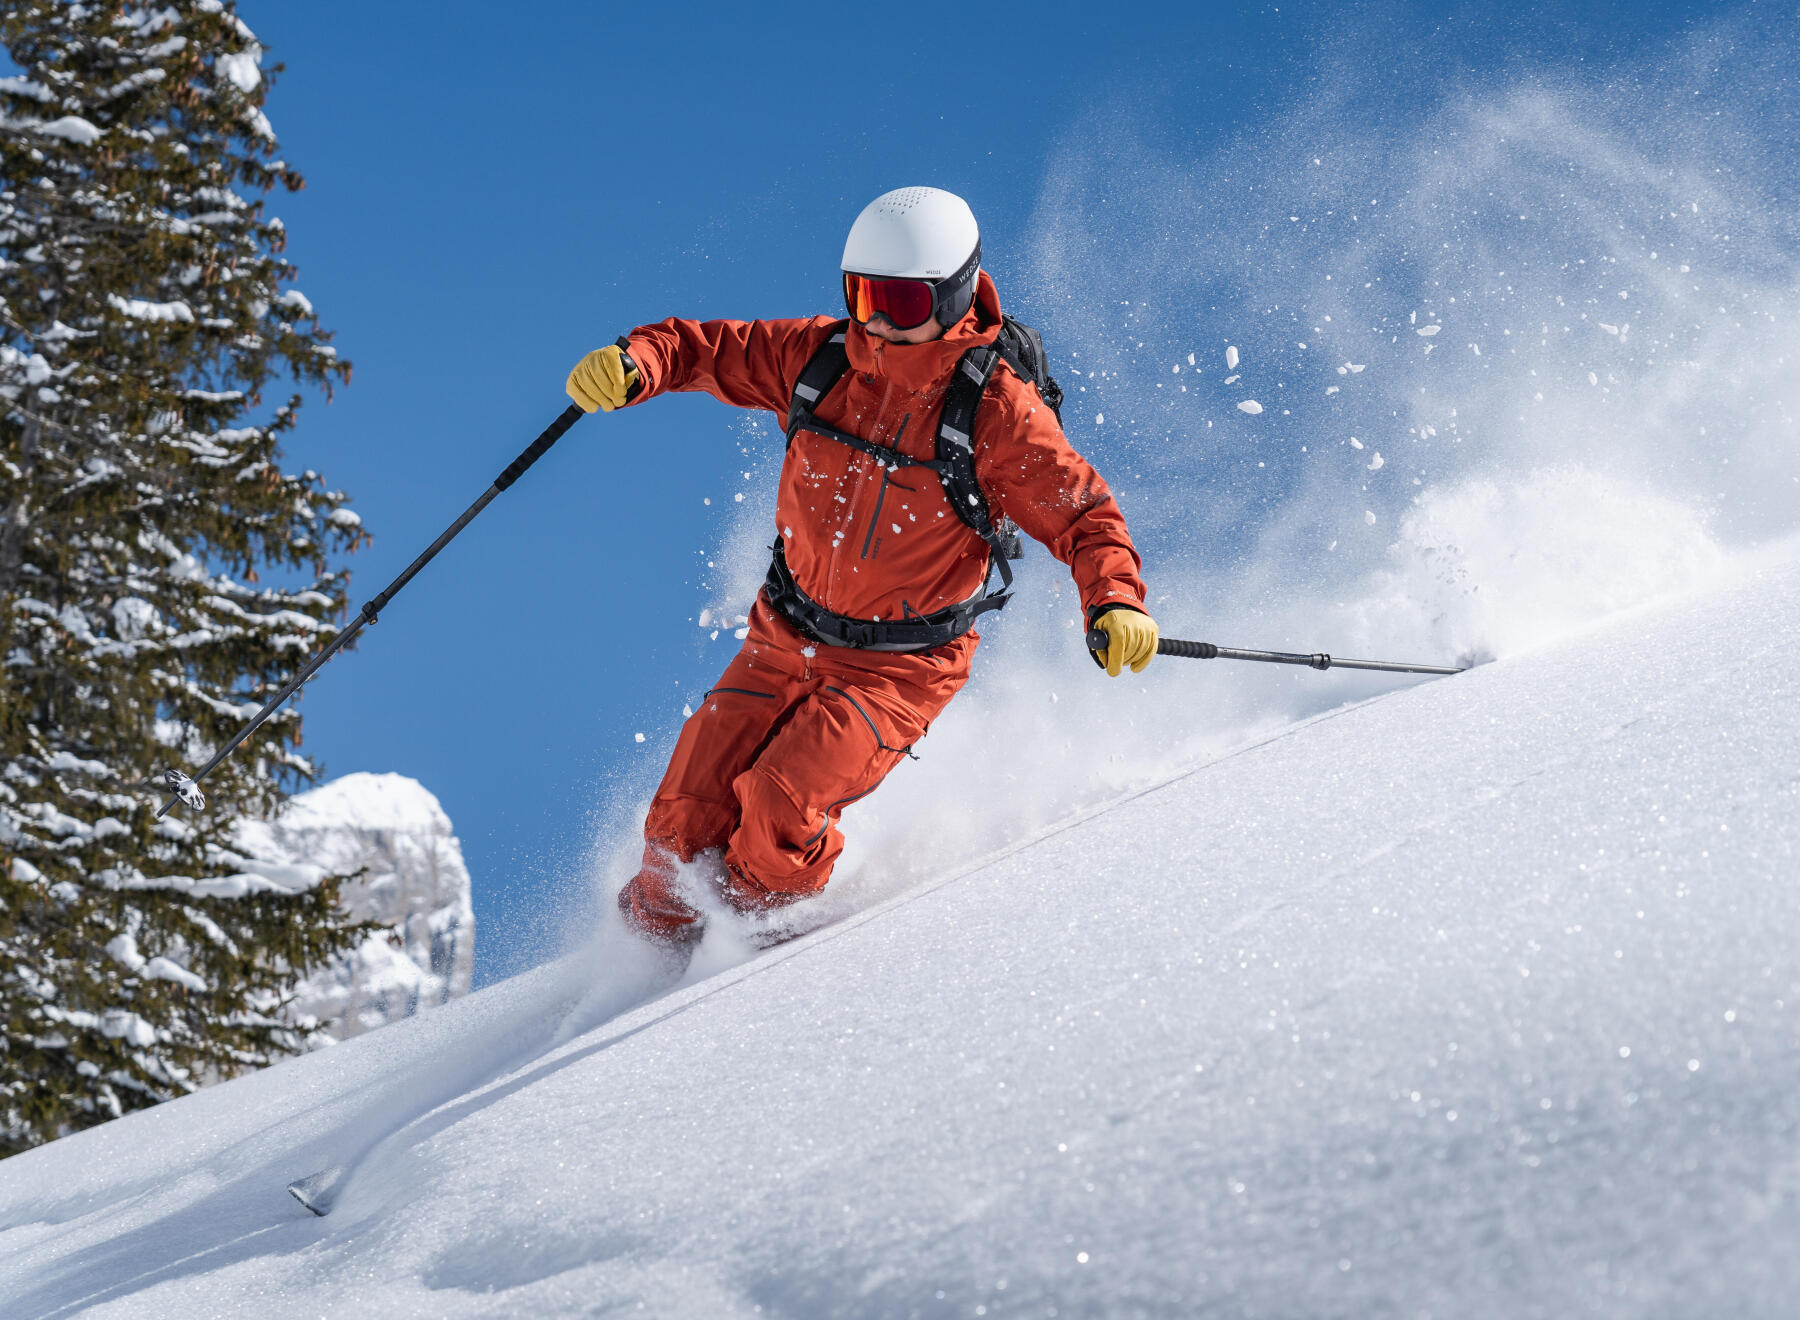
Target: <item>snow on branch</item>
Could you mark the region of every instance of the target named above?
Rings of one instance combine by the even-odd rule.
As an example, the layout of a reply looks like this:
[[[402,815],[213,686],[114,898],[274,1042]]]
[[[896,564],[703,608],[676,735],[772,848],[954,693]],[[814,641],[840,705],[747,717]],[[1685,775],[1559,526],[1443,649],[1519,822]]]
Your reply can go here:
[[[151,322],[194,322],[193,312],[187,303],[179,300],[167,303],[157,303],[139,299],[127,299],[111,292],[107,296],[107,303],[131,318]]]

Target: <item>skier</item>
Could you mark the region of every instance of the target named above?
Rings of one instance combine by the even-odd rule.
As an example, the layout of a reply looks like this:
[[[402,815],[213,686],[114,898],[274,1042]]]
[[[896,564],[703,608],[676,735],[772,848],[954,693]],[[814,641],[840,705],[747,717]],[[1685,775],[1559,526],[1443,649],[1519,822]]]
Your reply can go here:
[[[682,895],[683,868],[696,863],[734,910],[761,913],[822,890],[844,845],[836,823],[843,808],[874,791],[969,678],[978,617],[1006,601],[986,588],[996,566],[1006,583],[1009,519],[1070,567],[1090,627],[1104,630],[1109,645],[1094,654],[1110,676],[1146,668],[1159,640],[1124,517],[1102,478],[1071,447],[1040,391],[994,349],[1017,345],[981,256],[977,223],[965,200],[939,189],[912,187],[883,194],[852,225],[841,260],[848,321],[825,316],[767,321],[665,319],[586,355],[568,376],[567,392],[585,411],[612,410],[672,390],[703,390],[734,406],[767,410],[786,420],[788,447],[780,478],[773,562],[739,653],[684,726],[646,821],[642,868],[618,895],[623,917],[639,934],[678,948],[701,934],[700,912]]]

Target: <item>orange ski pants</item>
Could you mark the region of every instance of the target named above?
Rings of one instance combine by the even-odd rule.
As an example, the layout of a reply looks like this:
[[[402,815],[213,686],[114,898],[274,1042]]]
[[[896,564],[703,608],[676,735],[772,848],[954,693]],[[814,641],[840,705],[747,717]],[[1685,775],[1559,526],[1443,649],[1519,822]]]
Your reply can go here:
[[[775,614],[759,595],[746,642],[684,727],[648,814],[643,866],[618,897],[628,923],[654,938],[678,942],[694,929],[699,914],[676,892],[677,865],[709,849],[723,850],[724,872],[718,879],[727,901],[742,912],[765,910],[814,894],[825,886],[845,841],[836,825],[843,808],[874,791],[967,680],[977,637],[972,633],[926,653],[882,653],[812,644]]]

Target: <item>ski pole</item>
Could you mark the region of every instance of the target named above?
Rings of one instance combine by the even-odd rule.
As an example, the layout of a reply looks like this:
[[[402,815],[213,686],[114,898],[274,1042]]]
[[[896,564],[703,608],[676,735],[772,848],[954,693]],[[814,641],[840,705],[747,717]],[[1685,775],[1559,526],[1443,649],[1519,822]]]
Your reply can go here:
[[[390,601],[499,494],[508,488],[563,436],[584,413],[579,405],[571,404],[497,477],[490,487],[385,589],[363,605],[355,618],[341,631],[192,777],[173,767],[165,771],[161,781],[172,793],[155,815],[161,820],[179,800],[195,810],[204,807],[205,800],[197,785],[220,764],[315,673],[367,625],[375,623]]]
[[[1193,659],[1211,659],[1220,658],[1304,666],[1320,670],[1339,668],[1392,672],[1449,675],[1465,672],[1465,667],[1443,667],[1394,662],[1335,658],[1325,653],[1304,654],[1237,649],[1217,646],[1211,643],[1162,638],[1158,641],[1157,654]],[[1086,642],[1091,651],[1103,651],[1110,643],[1109,635],[1102,629],[1093,628],[1086,633]]]

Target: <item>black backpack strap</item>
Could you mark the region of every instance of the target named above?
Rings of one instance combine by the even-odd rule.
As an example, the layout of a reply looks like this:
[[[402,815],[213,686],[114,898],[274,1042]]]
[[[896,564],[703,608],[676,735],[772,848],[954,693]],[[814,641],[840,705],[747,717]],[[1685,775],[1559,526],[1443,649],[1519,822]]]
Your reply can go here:
[[[871,456],[885,467],[919,466],[939,471],[942,465],[938,461],[913,458],[894,446],[880,445],[822,422],[815,415],[816,406],[849,370],[845,338],[848,321],[839,321],[833,332],[809,360],[796,382],[790,404],[786,443],[791,446],[794,437],[801,429],[836,441]]]
[[[796,381],[790,403],[786,442],[790,446],[795,435],[802,429],[844,444],[871,456],[886,467],[919,466],[938,469],[936,461],[911,458],[894,447],[877,444],[819,421],[816,416],[817,403],[850,371],[845,340],[848,322],[840,320],[833,328],[833,332],[808,361]]]
[[[984,345],[970,349],[961,357],[947,388],[936,439],[936,458],[943,467],[940,474],[953,511],[985,540],[994,534],[985,498],[976,482],[973,449],[975,418],[989,378],[1000,356],[992,346]]]
[[[986,495],[980,488],[976,475],[973,444],[976,415],[988,382],[1002,355],[994,345],[983,345],[964,353],[948,386],[936,440],[939,475],[952,510],[991,547],[991,564],[1000,570],[1003,592],[994,598],[1004,601],[1014,579],[1008,561],[1023,557],[1017,529],[1006,519],[996,526],[990,517]]]
[[[802,425],[810,425],[813,413],[818,403],[850,369],[845,342],[849,320],[841,319],[832,326],[832,333],[818,348],[802,370],[793,388],[788,417],[787,440],[790,445],[794,433]]]

